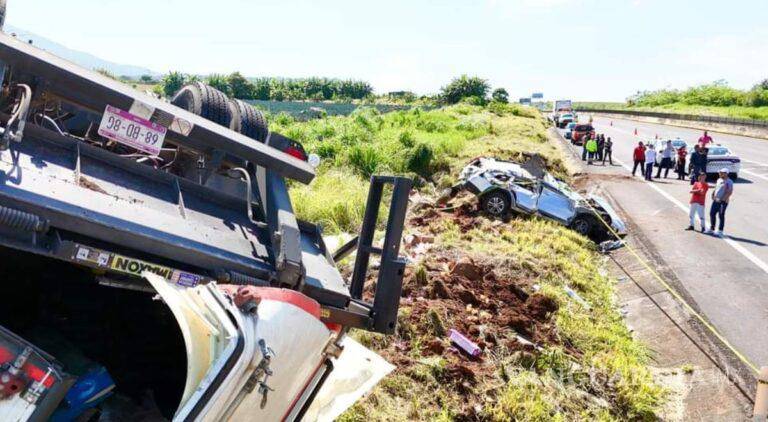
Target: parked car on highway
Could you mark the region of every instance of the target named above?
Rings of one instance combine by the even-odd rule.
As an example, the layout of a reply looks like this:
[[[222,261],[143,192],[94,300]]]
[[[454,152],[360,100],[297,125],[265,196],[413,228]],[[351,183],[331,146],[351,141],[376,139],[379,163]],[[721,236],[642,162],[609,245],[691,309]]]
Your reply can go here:
[[[575,122],[576,118],[575,114],[569,113],[564,113],[559,116],[556,121],[557,126],[562,129],[566,127],[568,123]]]
[[[615,233],[622,237],[626,234],[626,225],[604,197],[593,195],[583,196],[575,191],[568,185],[545,171],[535,156],[523,164],[492,158],[479,158],[474,160],[461,171],[459,183],[451,189],[451,197],[464,189],[478,195],[480,208],[492,216],[502,217],[512,212],[528,215],[535,215],[558,222],[583,235],[590,237],[593,241],[600,242],[615,237],[601,220],[605,221]]]
[[[734,180],[738,180],[738,174],[741,168],[741,162],[740,157],[727,147],[719,144],[710,146],[708,148],[706,172],[708,176],[714,177],[718,174],[720,169],[724,168],[728,169],[729,177]],[[693,146],[688,147],[689,154],[693,152]]]
[[[577,124],[575,122],[571,122],[566,126],[566,130],[564,134],[565,139],[571,139],[573,130]]]
[[[671,165],[673,169],[676,164],[677,156],[677,151],[680,147],[684,147],[687,151],[689,148],[686,142],[679,138],[674,139],[669,139],[672,143],[672,145],[675,149],[675,154],[672,155]],[[657,168],[660,164],[662,159],[661,152],[666,148],[666,144],[668,140],[659,139],[654,141],[653,144],[657,152],[656,157],[655,165]]]
[[[593,139],[596,133],[594,127],[590,124],[582,124],[580,125],[576,125],[573,130],[571,137],[571,143],[575,145],[582,145],[584,136],[588,133]]]

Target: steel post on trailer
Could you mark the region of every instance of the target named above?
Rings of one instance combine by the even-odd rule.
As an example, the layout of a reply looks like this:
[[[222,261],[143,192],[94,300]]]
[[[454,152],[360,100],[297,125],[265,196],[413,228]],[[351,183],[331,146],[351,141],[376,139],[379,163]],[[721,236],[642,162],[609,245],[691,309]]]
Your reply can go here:
[[[363,224],[357,245],[358,249],[349,293],[353,299],[361,299],[370,261],[371,254],[380,255],[381,259],[374,300],[370,310],[371,324],[368,328],[381,333],[394,333],[402,288],[402,282],[406,261],[399,254],[409,194],[413,183],[411,179],[399,177],[373,176],[371,182]],[[385,185],[392,184],[393,190],[385,235],[382,248],[373,247],[373,243],[378,216]]]

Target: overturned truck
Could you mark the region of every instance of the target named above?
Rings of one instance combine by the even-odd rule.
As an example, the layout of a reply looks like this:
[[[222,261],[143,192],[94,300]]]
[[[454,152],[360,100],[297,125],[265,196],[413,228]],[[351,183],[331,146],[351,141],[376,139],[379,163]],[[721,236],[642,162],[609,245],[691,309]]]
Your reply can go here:
[[[295,217],[286,187],[287,179],[309,184],[315,173],[301,144],[269,130],[260,111],[200,83],[184,87],[170,103],[139,92],[95,72],[85,70],[5,34],[0,34],[0,79],[2,83],[0,122],[0,412],[3,420],[300,420],[320,394],[333,395],[333,373],[355,369],[344,363],[348,329],[356,328],[383,333],[394,332],[405,263],[399,251],[411,180],[394,177],[373,177],[361,235],[334,254],[327,249],[319,226]],[[364,301],[362,293],[373,255],[380,256],[374,294]],[[373,244],[381,203],[390,207],[382,246]],[[351,279],[342,277],[335,263],[357,248]]]

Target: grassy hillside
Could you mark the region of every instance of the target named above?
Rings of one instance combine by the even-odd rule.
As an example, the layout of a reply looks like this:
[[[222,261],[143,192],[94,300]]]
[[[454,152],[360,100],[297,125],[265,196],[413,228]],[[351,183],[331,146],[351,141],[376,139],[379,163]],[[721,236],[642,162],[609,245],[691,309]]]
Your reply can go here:
[[[588,102],[576,103],[576,108],[585,109],[631,110],[642,111],[648,111],[709,116],[717,116],[735,118],[763,120],[768,120],[768,106],[758,107],[740,106],[736,105],[728,106],[712,106],[694,105],[679,103],[675,103],[656,106],[629,106],[624,103]]]
[[[397,333],[388,337],[357,331],[353,335],[398,366],[367,398],[342,415],[342,421],[443,420],[652,420],[665,392],[653,382],[646,365],[649,359],[646,348],[632,339],[614,303],[614,282],[601,271],[602,259],[591,242],[556,224],[538,219],[491,220],[476,211],[474,198],[470,195],[458,199],[455,210],[446,212],[427,205],[414,206],[405,231],[411,240],[404,250],[415,262],[407,270]],[[567,178],[560,151],[548,141],[544,119],[528,108],[494,106],[490,109],[462,105],[428,112],[413,110],[381,115],[370,110],[357,112],[347,118],[328,118],[300,124],[285,117],[272,117],[275,128],[303,141],[309,150],[325,156],[317,179],[309,186],[293,186],[291,193],[300,216],[325,222],[326,232],[356,231],[360,224],[369,173],[408,174],[418,178],[420,195],[432,199],[440,188],[453,184],[456,172],[471,158],[482,154],[518,160],[525,151],[543,154],[551,171]],[[458,330],[484,349],[480,358],[470,358],[453,348],[447,338],[447,329]],[[568,296],[565,289],[574,289],[587,305]]]

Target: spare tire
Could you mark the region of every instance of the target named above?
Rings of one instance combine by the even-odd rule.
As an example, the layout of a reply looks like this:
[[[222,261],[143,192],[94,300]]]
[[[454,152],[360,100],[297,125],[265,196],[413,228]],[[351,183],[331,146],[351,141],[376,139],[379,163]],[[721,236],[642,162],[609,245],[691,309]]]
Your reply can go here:
[[[266,141],[269,132],[267,122],[262,112],[250,104],[238,99],[230,100],[231,107],[235,112],[232,117],[235,122],[232,123],[237,127],[238,132],[248,137],[263,143]]]
[[[0,30],[2,30],[4,26],[5,19],[6,13],[6,0],[0,0]]]
[[[212,87],[196,81],[195,83],[185,86],[175,95],[171,101],[172,104],[220,125],[235,130],[236,119],[232,119],[233,111],[230,106],[228,97],[220,91]]]

